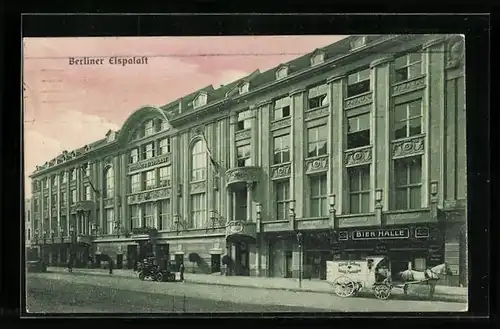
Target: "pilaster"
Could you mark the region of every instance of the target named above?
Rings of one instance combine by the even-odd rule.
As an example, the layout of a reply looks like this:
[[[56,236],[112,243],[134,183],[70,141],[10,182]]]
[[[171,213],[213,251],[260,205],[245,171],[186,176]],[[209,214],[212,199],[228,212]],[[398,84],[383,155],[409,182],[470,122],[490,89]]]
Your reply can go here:
[[[430,182],[434,180],[438,181],[438,188],[439,206],[443,208],[443,201],[445,185],[445,164],[444,162],[445,144],[444,128],[446,113],[443,94],[445,90],[445,47],[444,40],[439,39],[434,42],[424,45],[424,56],[423,61],[424,71],[426,75],[426,84],[425,99],[423,102],[423,127],[426,135],[425,142],[425,152],[422,160],[422,207],[428,206],[430,194],[429,191]]]
[[[190,169],[192,165],[191,162],[191,150],[189,142],[189,133],[187,132],[182,135],[182,143],[181,150],[185,151],[180,153],[184,164],[190,164],[186,166],[179,165],[181,170],[183,179],[182,180],[182,205],[181,212],[180,216],[182,221],[187,221],[192,226],[192,221],[190,217],[189,208],[189,201],[190,197],[189,193],[190,175],[191,174]]]
[[[61,172],[57,179],[58,184],[57,185],[57,203],[56,207],[57,211],[56,217],[57,215],[57,224],[56,228],[57,232],[53,232],[59,237],[61,233],[60,231],[61,227],[61,205],[62,201],[61,194],[61,177],[60,175],[64,175],[64,172]]]
[[[131,226],[130,224],[130,220],[128,212],[129,210],[127,199],[128,187],[128,179],[127,152],[121,154],[121,164],[120,181],[121,183],[119,188],[121,199],[121,214],[123,229],[127,232]],[[104,213],[102,209],[100,213]]]
[[[295,212],[298,219],[304,217],[304,181],[305,177],[304,168],[304,150],[306,147],[304,137],[304,112],[307,107],[306,103],[307,99],[305,95],[306,91],[305,89],[300,89],[290,92],[291,102],[291,118],[290,141],[290,157],[292,161],[291,166],[291,171],[293,174],[290,179],[290,196],[296,200],[295,205]]]
[[[259,126],[257,118],[257,112],[254,106],[250,111],[251,111],[251,153],[251,163],[253,166],[257,166],[259,162],[258,138],[259,134]]]
[[[70,219],[70,211],[71,197],[70,188],[71,182],[70,171],[68,170],[66,170],[67,179],[66,188],[67,201],[66,202],[66,214],[65,212],[66,220],[66,226],[65,231],[66,229],[66,233],[69,237]]]
[[[260,154],[260,164],[266,177],[271,177],[270,165],[271,163],[270,157],[271,151],[271,143],[272,137],[270,131],[270,110],[271,102],[260,103],[259,105],[260,122],[259,120],[260,130],[259,146]],[[273,202],[272,197],[274,187],[270,179],[266,179],[258,183],[259,197],[260,195],[259,201],[262,205],[262,217],[263,221],[270,220],[273,209]]]
[[[230,117],[229,138],[229,152],[230,156],[229,163],[229,168],[226,169],[237,167],[236,166],[236,156],[235,151],[236,153],[235,136],[237,120],[237,113],[231,113]]]
[[[114,188],[113,199],[113,216],[114,216],[113,220],[118,222],[119,223],[121,227],[123,227],[123,223],[121,223],[121,222],[118,205],[119,203],[119,195],[117,187],[117,182],[119,182],[120,178],[119,173],[120,175],[119,164],[119,155],[115,155],[113,158],[114,180],[114,184],[115,184]]]
[[[182,159],[178,159],[183,156],[180,154],[178,144],[180,139],[176,136],[172,136],[170,140],[171,140],[171,155],[175,155],[179,154],[179,156],[171,156],[171,171],[172,175],[171,180],[171,204],[172,214],[179,214],[179,207],[178,203],[179,201],[178,192],[179,180],[180,176],[179,168],[181,164]]]
[[[370,139],[370,143],[372,146],[372,162],[370,166],[370,212],[374,211],[375,201],[375,189],[382,189],[383,193],[382,202],[382,209],[389,210],[390,194],[390,183],[392,179],[391,139],[390,133],[391,125],[390,97],[391,77],[391,57],[384,57],[371,63],[371,81],[372,99]]]
[[[100,193],[100,195],[98,199],[100,212],[99,210],[99,218],[97,219],[100,230],[101,229],[103,233],[105,229],[103,226],[104,222],[105,211],[104,206],[104,196],[105,198],[104,189],[104,163],[101,159],[98,164],[99,170],[99,177],[100,177],[99,181],[99,185],[101,189],[102,193]]]
[[[52,182],[52,176],[49,176],[48,193],[48,198],[49,202],[48,207],[49,227],[48,228],[44,228],[48,235],[49,234],[50,235],[52,228],[52,207],[54,200],[52,200],[52,191],[53,187]]]
[[[207,204],[205,209],[207,210],[207,217],[210,221],[210,214],[211,210],[215,210],[215,200],[214,191],[214,178],[215,174],[213,166],[210,160],[211,159],[207,159],[207,175],[206,194],[206,198],[205,200]],[[206,137],[208,144],[209,149],[214,153],[214,142],[213,144],[214,136],[214,124],[209,124],[206,128]],[[207,156],[208,158],[208,153]]]
[[[331,179],[328,182],[330,186],[330,193],[336,195],[337,202],[336,207],[337,213],[342,214],[346,200],[345,194],[343,192],[345,181],[344,154],[344,108],[344,76],[335,76],[328,79],[327,82],[329,85],[329,95],[330,99],[329,103],[329,107],[332,125],[330,129],[331,133],[331,144],[330,148],[331,152],[330,158],[331,162],[329,170]]]

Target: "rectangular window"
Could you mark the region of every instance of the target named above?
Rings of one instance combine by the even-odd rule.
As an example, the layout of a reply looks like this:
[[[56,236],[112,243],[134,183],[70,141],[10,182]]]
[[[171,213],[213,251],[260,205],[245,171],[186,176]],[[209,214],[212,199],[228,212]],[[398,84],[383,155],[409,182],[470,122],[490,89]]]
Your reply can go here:
[[[52,186],[55,186],[53,187],[57,186],[58,181],[57,180],[57,176],[52,176]]]
[[[237,122],[236,131],[239,131],[249,129],[251,128],[251,124],[249,116],[252,113],[249,111],[246,111],[238,113],[238,117]]]
[[[155,170],[151,170],[144,173],[145,177],[144,182],[144,189],[151,189],[156,187],[156,172]]]
[[[191,158],[192,164],[191,181],[198,181],[205,180],[206,175],[207,159],[207,152],[205,143],[200,140],[193,146]]]
[[[136,174],[131,176],[131,191],[132,193],[137,192],[141,190],[141,178],[140,174]]]
[[[155,152],[154,143],[150,143],[145,145],[144,144],[143,151],[142,159],[149,159],[154,157],[155,156]]]
[[[70,193],[71,193],[71,204],[75,204],[77,201],[77,194],[75,189],[72,189]]]
[[[421,208],[422,171],[421,156],[395,160],[395,178],[396,198],[395,206],[397,210],[417,209]]]
[[[285,98],[278,99],[274,101],[274,120],[277,120],[291,116],[290,115],[290,98],[288,97],[283,97]]]
[[[74,181],[76,181],[77,177],[76,179],[76,171],[75,169],[71,169],[70,172],[71,176],[71,180]]]
[[[420,98],[418,100],[396,105],[394,109],[394,139],[399,139],[413,136],[418,135],[422,133],[422,102]]]
[[[85,200],[89,201],[93,199],[92,198],[91,187],[88,185],[86,185],[84,189],[85,191]]]
[[[140,160],[139,159],[138,149],[132,149],[130,152],[130,158],[129,156],[130,163],[136,163]]]
[[[156,205],[153,201],[148,203],[144,204],[144,217],[145,227],[151,228],[155,228],[156,226],[155,221],[155,217]]]
[[[276,220],[287,220],[289,211],[290,193],[290,184],[289,180],[280,181],[275,183],[276,203],[277,207],[276,211]]]
[[[49,181],[48,178],[45,178],[44,181],[44,188],[48,189],[49,185]]]
[[[159,182],[160,186],[171,186],[171,165],[159,168]]]
[[[58,199],[57,194],[52,194],[51,199],[51,207],[54,208],[57,206],[57,201]]]
[[[251,151],[250,145],[245,145],[237,147],[237,167],[241,167],[250,166],[251,164],[250,153],[250,149]]]
[[[60,236],[67,236],[67,220],[66,216],[61,216],[60,230],[59,232]]]
[[[191,195],[191,206],[192,228],[204,228],[206,223],[206,213],[205,196],[204,192],[199,194],[195,194]]]
[[[285,135],[281,136],[275,137],[273,142],[274,148],[274,158],[273,163],[276,164],[288,162],[290,161],[289,137],[289,136],[290,135]]]
[[[347,146],[347,149],[351,149],[359,147],[366,146],[370,144],[370,113],[366,113],[359,115],[348,118]]]
[[[395,59],[395,81],[396,83],[408,80],[418,76],[422,75],[422,56],[420,52],[415,52],[399,57]]]
[[[327,181],[326,174],[322,174],[320,175],[316,175],[310,176],[309,180],[310,184],[310,213],[311,217],[322,217],[328,215],[328,209],[327,200],[328,202],[327,193]]]
[[[141,226],[140,213],[139,209],[139,205],[132,205],[130,206],[130,210],[131,218],[132,228],[140,228]]]
[[[67,172],[63,172],[61,175],[61,183],[66,183],[67,181]]]
[[[171,152],[170,145],[170,139],[168,138],[163,138],[165,139],[161,139],[159,143],[159,154],[166,154]]]
[[[67,203],[67,196],[66,192],[62,191],[64,192],[61,192],[61,205],[66,205]]]
[[[308,109],[310,110],[314,109],[328,105],[329,102],[328,97],[328,85],[326,84],[321,84],[323,85],[316,86],[309,89],[308,94]]]
[[[43,203],[44,201],[43,206],[45,210],[49,207],[49,200],[48,196],[44,196],[43,201]]]
[[[85,167],[85,177],[90,177],[91,173],[91,163],[87,163]]]
[[[28,228],[28,240],[31,240],[31,230],[32,229]]]
[[[369,213],[370,191],[370,166],[360,166],[358,167],[348,168],[349,182],[349,195],[350,213],[354,214],[365,213]]]
[[[103,226],[103,233],[106,234],[113,234],[114,232],[114,209],[110,208],[112,209],[105,209],[105,219],[104,217],[105,222]]]
[[[147,136],[153,135],[155,131],[154,126],[154,120],[149,120],[145,122],[144,129],[144,135]]]
[[[308,129],[308,158],[327,154],[327,129],[326,125],[322,125]]]
[[[170,220],[171,219],[170,212],[171,214],[170,205],[170,199],[165,199],[167,200],[163,200],[159,201],[159,213],[160,219],[159,226],[158,230],[173,230],[173,226]]]
[[[351,97],[370,91],[370,69],[366,69],[361,71],[348,75],[347,90],[347,97]]]
[[[38,212],[39,210],[39,199],[34,199],[34,212]]]

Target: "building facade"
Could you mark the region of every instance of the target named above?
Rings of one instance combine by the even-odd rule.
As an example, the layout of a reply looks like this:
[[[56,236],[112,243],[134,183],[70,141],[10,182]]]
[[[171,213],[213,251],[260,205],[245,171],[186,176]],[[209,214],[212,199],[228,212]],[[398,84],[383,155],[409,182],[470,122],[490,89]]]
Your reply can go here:
[[[390,255],[393,273],[411,267],[418,270],[446,262],[454,274],[447,277],[447,285],[467,284],[466,217],[466,142],[464,42],[462,37],[453,35],[407,35],[402,36],[352,36],[264,72],[256,71],[242,79],[216,89],[209,86],[161,107],[145,106],[132,114],[118,131],[109,131],[103,139],[75,151],[67,151],[38,168],[31,176],[33,187],[33,226],[46,260],[51,263],[65,263],[72,252],[81,265],[90,260],[98,265],[103,260],[113,258],[117,267],[133,268],[135,261],[152,251],[158,257],[178,264],[182,261],[199,272],[225,272],[232,275],[284,277],[325,278],[327,259],[354,259],[376,254]]]

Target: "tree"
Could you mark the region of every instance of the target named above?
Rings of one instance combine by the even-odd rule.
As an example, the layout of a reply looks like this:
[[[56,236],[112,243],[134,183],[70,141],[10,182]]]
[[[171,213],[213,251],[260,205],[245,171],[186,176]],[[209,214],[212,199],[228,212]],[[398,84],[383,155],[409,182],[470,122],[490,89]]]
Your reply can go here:
[[[200,259],[200,256],[196,253],[190,253],[188,256],[188,260],[192,263],[193,269],[193,271],[191,272],[195,273],[195,270],[194,266],[196,262],[197,264]]]

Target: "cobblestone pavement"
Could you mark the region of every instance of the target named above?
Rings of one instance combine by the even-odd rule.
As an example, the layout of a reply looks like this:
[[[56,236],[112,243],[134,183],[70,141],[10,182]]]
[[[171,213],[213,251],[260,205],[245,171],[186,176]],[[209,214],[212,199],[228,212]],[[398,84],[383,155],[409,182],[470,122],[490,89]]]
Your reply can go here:
[[[280,290],[259,289],[244,287],[234,287],[185,283],[161,283],[149,281],[141,281],[135,277],[94,275],[77,271],[73,273],[29,273],[27,277],[27,289],[29,290],[30,282],[36,278],[52,279],[62,283],[71,284],[88,284],[99,287],[104,287],[133,292],[146,293],[150,293],[169,296],[185,296],[189,298],[197,298],[210,300],[218,302],[229,302],[239,304],[251,304],[265,306],[266,311],[273,312],[271,306],[301,307],[311,309],[315,309],[320,312],[375,312],[379,311],[386,312],[455,312],[464,311],[468,308],[465,303],[411,300],[378,300],[373,297],[367,298],[360,297],[342,298],[330,294],[307,292],[299,292]],[[220,310],[219,312],[229,312],[232,310]]]

